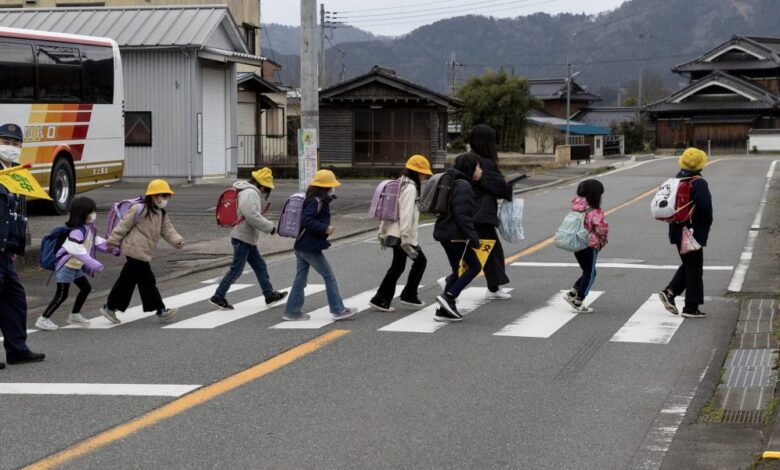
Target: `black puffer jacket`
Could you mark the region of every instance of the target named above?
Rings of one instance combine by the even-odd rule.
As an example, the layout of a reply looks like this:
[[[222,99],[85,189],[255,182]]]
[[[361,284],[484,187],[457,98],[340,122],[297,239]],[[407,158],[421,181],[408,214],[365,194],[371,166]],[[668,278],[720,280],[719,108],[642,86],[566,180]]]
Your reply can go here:
[[[450,214],[445,217],[439,217],[435,223],[434,232],[434,239],[439,241],[468,240],[471,246],[479,246],[479,237],[475,229],[473,217],[474,205],[474,193],[470,179],[466,174],[454,168],[450,168],[445,171],[453,176],[454,184],[451,191]]]
[[[492,159],[480,157],[480,166],[483,172],[482,178],[474,185],[475,195],[475,204],[474,223],[482,225],[498,226],[498,218],[497,214],[498,206],[497,200],[502,199],[512,201],[513,187],[506,182],[497,165]]]

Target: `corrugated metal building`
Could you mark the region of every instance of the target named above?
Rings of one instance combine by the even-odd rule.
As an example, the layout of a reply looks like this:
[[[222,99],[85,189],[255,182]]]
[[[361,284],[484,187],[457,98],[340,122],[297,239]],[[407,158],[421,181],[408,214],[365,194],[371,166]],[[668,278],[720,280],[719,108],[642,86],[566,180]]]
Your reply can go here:
[[[137,178],[159,177],[189,180],[237,174],[237,64],[261,65],[261,58],[250,54],[235,22],[226,6],[205,7],[171,7],[16,9],[0,10],[0,26],[85,35],[109,37],[118,42],[123,58],[126,118],[124,131],[134,130],[134,140],[127,141],[124,177]]]

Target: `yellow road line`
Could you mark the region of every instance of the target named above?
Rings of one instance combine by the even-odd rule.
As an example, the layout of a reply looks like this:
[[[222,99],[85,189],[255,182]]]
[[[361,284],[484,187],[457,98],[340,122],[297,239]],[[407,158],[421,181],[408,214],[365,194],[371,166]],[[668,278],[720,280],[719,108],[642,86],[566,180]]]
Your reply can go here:
[[[130,436],[146,428],[173,417],[277,370],[335,341],[348,334],[350,330],[333,330],[265,361],[184,396],[125,423],[109,429],[59,452],[25,467],[26,470],[36,470],[51,469],[69,462],[126,437]]]
[[[763,452],[762,457],[764,459],[780,459],[780,452],[776,451],[767,451]]]

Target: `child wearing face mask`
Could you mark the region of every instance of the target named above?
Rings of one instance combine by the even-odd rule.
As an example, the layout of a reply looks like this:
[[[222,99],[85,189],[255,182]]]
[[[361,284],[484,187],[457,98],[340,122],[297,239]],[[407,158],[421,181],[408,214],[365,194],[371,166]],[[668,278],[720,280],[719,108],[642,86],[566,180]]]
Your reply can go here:
[[[225,298],[230,287],[242,274],[247,261],[254,272],[265,299],[266,305],[270,306],[282,300],[287,296],[287,292],[281,292],[275,291],[270,281],[266,264],[258,249],[258,239],[261,232],[273,235],[275,231],[275,224],[264,217],[263,213],[271,192],[274,187],[272,170],[268,167],[251,172],[251,179],[247,181],[238,181],[232,186],[238,191],[237,206],[237,211],[241,219],[231,230],[230,236],[234,254],[230,268],[223,278],[210,302],[223,310],[233,310],[234,308]]]
[[[101,309],[101,313],[106,319],[115,324],[121,323],[116,314],[116,310],[124,312],[129,305],[134,290],[137,284],[142,302],[144,312],[154,311],[161,322],[170,321],[177,312],[177,308],[166,308],[156,285],[156,279],[150,265],[157,243],[161,237],[179,250],[184,246],[184,240],[175,230],[165,209],[169,200],[174,193],[166,181],[158,179],[150,182],[143,203],[130,208],[112,232],[107,242],[108,248],[119,247],[127,260],[107,299],[107,303]],[[135,216],[140,210],[139,217]]]
[[[96,203],[89,197],[78,197],[72,201],[69,218],[65,225],[71,229],[67,238],[57,253],[56,275],[57,285],[54,297],[42,315],[35,323],[36,328],[49,331],[57,330],[59,326],[50,319],[59,307],[68,297],[70,285],[74,284],[79,288],[79,292],[73,305],[72,312],[67,318],[67,323],[84,327],[89,327],[89,321],[80,314],[82,308],[91,290],[91,286],[87,279],[86,275],[94,276],[94,274],[103,271],[103,265],[95,258],[96,250],[107,252],[106,240],[98,236],[94,223],[96,219]]]

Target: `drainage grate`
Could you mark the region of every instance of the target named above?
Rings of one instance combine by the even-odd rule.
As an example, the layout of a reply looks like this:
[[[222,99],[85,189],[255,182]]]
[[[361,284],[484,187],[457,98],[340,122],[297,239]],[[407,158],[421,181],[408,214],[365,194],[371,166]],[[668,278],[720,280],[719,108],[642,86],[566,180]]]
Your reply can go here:
[[[765,415],[764,411],[760,410],[748,411],[726,410],[725,411],[721,421],[722,423],[737,424],[764,424]]]

